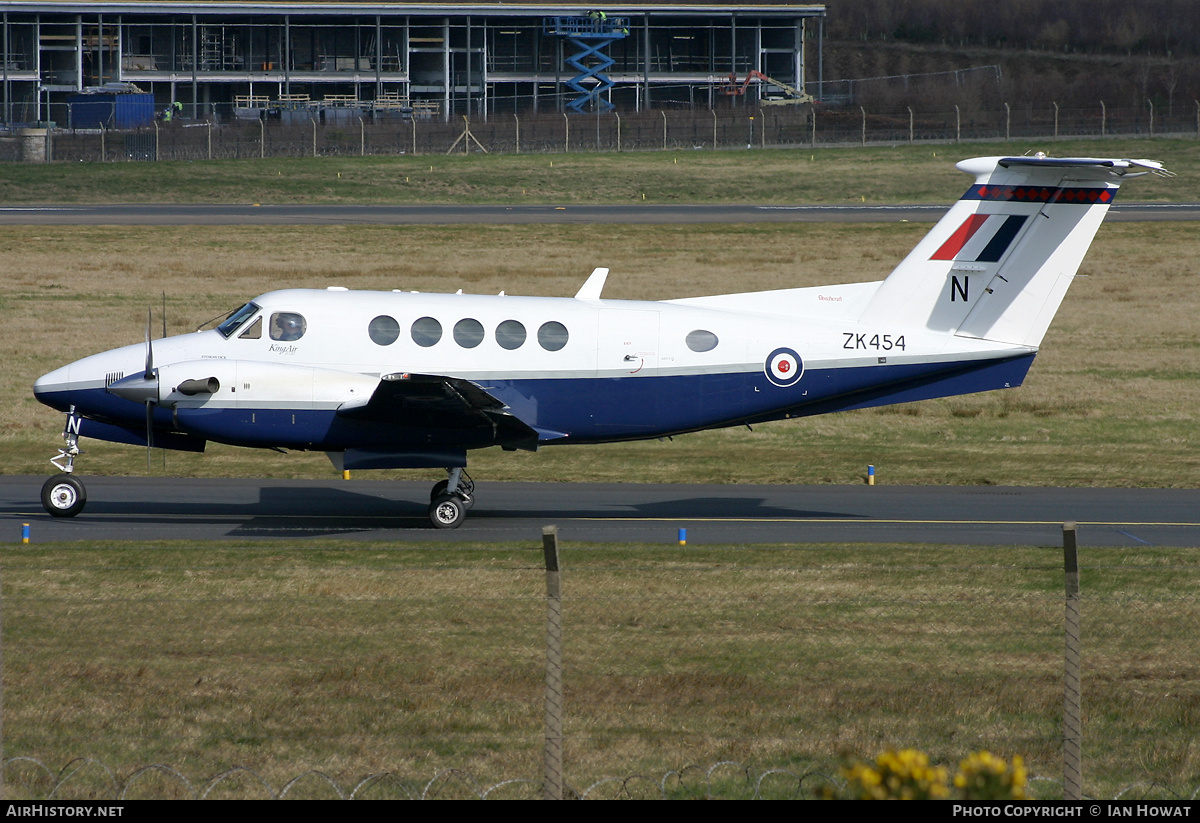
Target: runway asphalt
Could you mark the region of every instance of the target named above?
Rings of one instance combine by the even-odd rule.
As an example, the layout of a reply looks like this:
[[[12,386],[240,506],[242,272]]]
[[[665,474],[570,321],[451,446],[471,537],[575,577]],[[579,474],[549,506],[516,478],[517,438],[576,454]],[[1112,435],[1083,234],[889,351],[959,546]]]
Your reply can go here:
[[[43,511],[38,497],[44,477],[0,477],[0,542],[20,543],[22,523],[29,523],[32,543],[113,540],[152,541],[190,539],[225,544],[262,540],[296,543],[327,537],[405,543],[489,543],[509,546],[537,545],[544,525],[557,525],[564,542],[677,544],[679,528],[687,528],[687,545],[753,545],[803,543],[838,543],[1060,546],[1063,521],[1077,521],[1080,547],[1200,547],[1200,490],[965,487],[696,485],[478,483],[475,506],[460,530],[433,530],[426,518],[429,483],[364,480],[295,481],[279,480],[82,477],[90,497],[84,512],[72,519],[52,518]]]
[[[943,205],[842,206],[684,205],[519,205],[271,205],[267,204],[197,205],[108,205],[30,206],[0,207],[0,225],[327,225],[372,224],[376,225],[637,223],[684,224],[771,222],[936,222],[948,208]],[[1105,219],[1116,222],[1193,221],[1200,219],[1200,204],[1116,204]]]

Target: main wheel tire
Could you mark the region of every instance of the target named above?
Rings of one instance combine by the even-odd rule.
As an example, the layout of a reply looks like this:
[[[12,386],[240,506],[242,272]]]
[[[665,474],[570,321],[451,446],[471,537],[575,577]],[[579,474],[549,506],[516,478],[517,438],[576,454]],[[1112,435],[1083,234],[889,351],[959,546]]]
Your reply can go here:
[[[465,507],[468,511],[473,508],[474,502],[473,492],[474,488],[474,483],[465,477],[460,483],[459,490],[457,495],[463,502]],[[439,498],[445,495],[449,486],[448,480],[442,480],[435,484],[431,491],[430,498],[431,504]]]
[[[431,503],[429,510],[429,516],[432,524],[438,529],[451,529],[458,528],[465,518],[466,510],[461,499],[457,496],[447,495],[442,495]]]
[[[78,514],[84,508],[86,501],[86,491],[84,485],[71,475],[63,474],[48,479],[44,484],[41,491],[41,497],[42,505],[49,514],[56,517],[72,517]]]

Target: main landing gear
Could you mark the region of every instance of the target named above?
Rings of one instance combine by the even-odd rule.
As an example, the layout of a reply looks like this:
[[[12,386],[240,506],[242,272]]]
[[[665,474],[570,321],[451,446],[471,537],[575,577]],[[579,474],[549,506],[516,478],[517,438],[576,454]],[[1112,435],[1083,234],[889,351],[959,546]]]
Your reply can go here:
[[[73,517],[83,510],[86,503],[86,490],[82,482],[73,476],[74,460],[81,452],[78,446],[80,419],[75,415],[73,405],[68,414],[63,434],[65,446],[58,449],[59,454],[49,461],[61,470],[62,474],[49,478],[44,484],[41,491],[41,502],[46,511],[51,515],[57,517]]]
[[[474,482],[461,468],[448,468],[448,478],[435,484],[431,492],[431,501],[429,509],[430,522],[437,528],[442,529],[458,528],[465,518],[466,512],[474,505]]]

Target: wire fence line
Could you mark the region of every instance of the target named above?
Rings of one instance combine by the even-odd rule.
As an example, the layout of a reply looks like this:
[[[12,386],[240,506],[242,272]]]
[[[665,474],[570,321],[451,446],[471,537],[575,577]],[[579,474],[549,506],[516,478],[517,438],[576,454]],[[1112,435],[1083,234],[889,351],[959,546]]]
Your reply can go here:
[[[541,701],[547,656],[545,569],[534,549],[475,550],[467,556],[381,549],[110,550],[13,551],[3,569],[3,616],[5,796],[9,799],[157,796],[426,796],[456,792],[488,797],[540,795],[545,727]],[[872,757],[884,748],[918,748],[950,766],[978,749],[1023,758],[1047,798],[1064,796],[1064,572],[1061,552],[1046,549],[796,548],[585,549],[568,547],[561,552],[561,795],[620,796],[634,791],[671,796],[804,796],[810,785],[835,778],[843,753]],[[1086,796],[1195,797],[1200,778],[1194,752],[1200,711],[1199,550],[1080,550],[1083,778]],[[685,763],[742,764],[698,771]],[[701,774],[701,786],[669,776]],[[198,784],[184,772],[218,775]]]
[[[277,787],[250,768],[233,767],[207,779],[193,780],[172,767],[161,765],[142,766],[123,778],[99,760],[84,758],[69,762],[57,771],[33,758],[16,757],[3,763],[19,795],[40,800],[77,799],[82,793],[92,800],[182,799],[195,800],[240,799],[433,800],[458,799],[504,800],[541,798],[543,785],[536,779],[510,779],[491,784],[483,783],[464,770],[448,769],[424,780],[386,772],[372,774],[346,783],[318,770],[304,772]],[[584,787],[565,786],[565,799],[814,799],[820,797],[822,787],[837,783],[837,777],[818,773],[804,773],[789,769],[771,769],[759,772],[744,765],[727,761],[705,766],[693,765],[661,774],[640,774],[600,779]]]
[[[261,799],[270,800],[312,799],[317,800],[533,800],[542,797],[542,782],[532,779],[511,779],[492,784],[482,783],[465,770],[447,769],[425,780],[386,772],[371,774],[347,783],[317,770],[301,773],[277,787],[250,769],[235,766],[207,779],[193,780],[170,766],[154,765],[139,768],[123,778],[99,761],[88,758],[71,761],[57,771],[33,758],[17,757],[3,761],[18,798],[53,801],[85,798],[92,801]],[[601,779],[583,787],[566,786],[564,799],[579,800],[713,799],[732,800],[764,800],[823,799],[825,787],[843,788],[844,782],[836,773],[804,772],[782,767],[760,771],[729,760],[707,766],[691,765],[661,774],[636,774]],[[1127,785],[1114,794],[1113,800],[1171,799],[1195,802],[1200,796],[1200,785],[1182,796],[1168,787],[1150,782]],[[1062,781],[1036,775],[1029,778],[1030,799],[1056,799],[1062,796]]]
[[[0,137],[0,161],[94,162],[374,155],[443,155],[449,153],[551,153],[756,148],[1089,137],[1200,135],[1200,106],[1157,111],[1151,103],[1138,107],[1109,106],[1098,100],[1094,107],[1074,108],[1017,103],[996,108],[952,105],[929,108],[907,106],[894,108],[781,106],[572,115],[554,113],[494,114],[485,119],[325,117],[320,113],[287,121],[216,118],[200,122],[174,121],[136,129],[34,130]]]

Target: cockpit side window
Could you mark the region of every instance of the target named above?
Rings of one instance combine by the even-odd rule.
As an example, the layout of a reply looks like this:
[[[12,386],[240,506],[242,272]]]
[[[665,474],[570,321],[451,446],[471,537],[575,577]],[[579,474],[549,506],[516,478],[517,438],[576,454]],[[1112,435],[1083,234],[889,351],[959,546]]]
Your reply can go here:
[[[218,325],[217,329],[225,338],[229,338],[238,327],[259,311],[259,306],[252,302],[250,302],[230,313],[224,321]]]
[[[238,335],[239,339],[260,339],[262,335],[262,317],[260,316],[243,331]]]
[[[292,312],[277,312],[272,315],[270,323],[270,336],[272,340],[288,342],[300,339],[306,331],[306,322],[302,315]]]

